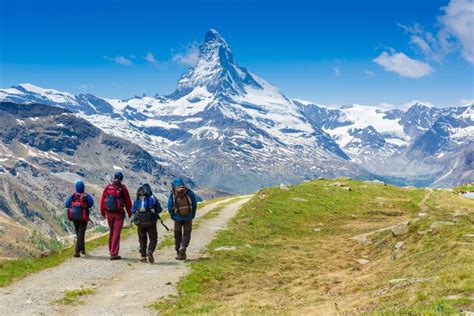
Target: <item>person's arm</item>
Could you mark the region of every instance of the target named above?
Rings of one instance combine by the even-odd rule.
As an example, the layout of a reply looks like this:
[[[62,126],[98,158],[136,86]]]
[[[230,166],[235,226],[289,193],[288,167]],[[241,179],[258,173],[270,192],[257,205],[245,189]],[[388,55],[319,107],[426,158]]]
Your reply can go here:
[[[133,205],[131,209],[131,212],[134,214],[139,206],[138,205],[138,199],[136,199],[133,203]]]
[[[168,210],[171,214],[173,211],[174,205],[173,196],[172,192],[170,192],[168,198],[168,203],[167,203]]]
[[[106,210],[105,201],[107,187],[106,187],[103,192],[102,197],[101,195],[100,208],[100,212],[103,218],[106,214],[105,213]]]
[[[196,212],[197,208],[197,200],[195,194],[192,190],[189,190],[190,194],[190,196],[192,204],[192,209],[194,213]]]
[[[124,202],[126,211],[128,215],[128,217],[130,217],[132,216],[131,209],[132,205],[131,198],[129,194],[128,190],[124,184],[122,187],[124,198]]]
[[[71,205],[72,198],[72,194],[71,196],[68,196],[66,200],[64,206],[65,204],[65,207],[69,209]]]

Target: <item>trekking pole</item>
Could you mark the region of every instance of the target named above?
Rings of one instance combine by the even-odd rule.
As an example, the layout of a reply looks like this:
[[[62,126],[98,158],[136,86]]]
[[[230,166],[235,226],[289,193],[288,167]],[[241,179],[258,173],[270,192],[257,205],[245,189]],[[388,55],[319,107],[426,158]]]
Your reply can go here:
[[[160,216],[158,216],[158,218],[160,221],[163,227],[168,231],[171,231],[169,229],[164,223]]]

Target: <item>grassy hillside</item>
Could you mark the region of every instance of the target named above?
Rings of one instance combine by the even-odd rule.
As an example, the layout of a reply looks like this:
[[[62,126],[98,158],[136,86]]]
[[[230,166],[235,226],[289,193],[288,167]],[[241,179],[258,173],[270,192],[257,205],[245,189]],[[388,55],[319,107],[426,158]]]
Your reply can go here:
[[[361,313],[381,314],[400,313],[442,314],[474,309],[474,202],[447,191],[401,188],[374,183],[344,180],[317,180],[284,190],[277,188],[261,190],[255,198],[245,206],[229,226],[229,230],[221,232],[209,246],[209,259],[192,262],[192,273],[179,283],[179,296],[166,299],[153,306],[164,314],[204,313],[209,314],[282,314]],[[233,247],[228,250],[218,250],[222,246]]]
[[[458,193],[470,192],[474,192],[474,183],[466,183],[468,184],[461,185],[455,188],[454,191]]]

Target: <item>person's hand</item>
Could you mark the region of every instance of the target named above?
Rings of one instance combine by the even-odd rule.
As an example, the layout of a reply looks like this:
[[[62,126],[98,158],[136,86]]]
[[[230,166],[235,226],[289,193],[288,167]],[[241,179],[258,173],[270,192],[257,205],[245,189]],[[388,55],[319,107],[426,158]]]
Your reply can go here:
[[[101,219],[104,220],[106,219],[106,216],[102,215],[101,214]]]

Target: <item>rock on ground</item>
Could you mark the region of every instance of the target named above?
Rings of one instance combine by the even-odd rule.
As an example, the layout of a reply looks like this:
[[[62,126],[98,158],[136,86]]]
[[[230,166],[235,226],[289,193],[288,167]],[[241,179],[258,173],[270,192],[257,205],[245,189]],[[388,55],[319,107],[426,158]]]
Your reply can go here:
[[[391,227],[391,231],[394,236],[402,236],[407,234],[409,230],[408,226],[409,224],[408,220],[407,222],[400,223]]]

